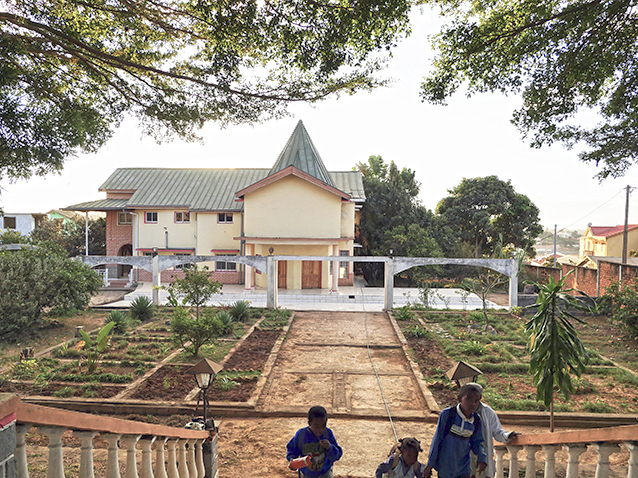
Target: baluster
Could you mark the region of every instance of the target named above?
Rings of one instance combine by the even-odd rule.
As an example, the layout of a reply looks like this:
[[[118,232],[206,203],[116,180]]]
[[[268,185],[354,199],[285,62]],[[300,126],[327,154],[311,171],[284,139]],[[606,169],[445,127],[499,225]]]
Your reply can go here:
[[[120,474],[118,453],[119,449],[118,444],[121,434],[104,433],[100,433],[101,438],[105,439],[108,444],[107,467],[106,474],[106,478],[120,478]]]
[[[569,454],[566,476],[566,478],[578,478],[579,463],[579,459],[580,455],[586,451],[587,447],[583,444],[569,444],[567,446],[568,456]]]
[[[53,427],[42,427],[38,429],[47,436],[49,440],[49,453],[48,457],[47,478],[64,478],[64,471],[62,445],[61,437],[67,428],[51,426]]]
[[[525,478],[536,478],[536,454],[541,448],[540,446],[532,445],[527,445],[522,447],[527,453]]]
[[[93,440],[98,433],[94,431],[86,431],[74,430],[73,435],[81,440],[81,457],[79,473],[79,478],[94,478],[93,448]]]
[[[518,456],[518,452],[522,449],[522,446],[517,446],[511,445],[506,447],[510,454],[510,465],[509,469],[508,478],[518,478],[519,476],[518,470],[519,470]]]
[[[197,478],[197,469],[195,461],[195,447],[196,439],[187,439],[188,449],[188,469],[190,478]]]
[[[188,440],[184,439],[180,439],[177,441],[178,459],[178,466],[179,478],[190,478],[187,462],[186,455],[186,445]]]
[[[179,478],[179,475],[177,465],[176,446],[179,439],[169,439],[167,443],[168,449],[168,467],[167,465],[168,478]]]
[[[629,450],[630,456],[628,462],[628,471],[627,478],[638,478],[638,442],[623,442],[624,446]]]
[[[503,460],[504,456],[507,451],[507,449],[503,447],[499,447],[494,449],[496,457],[495,470],[495,478],[504,478]]]
[[[155,446],[156,453],[155,464],[154,472],[155,478],[168,478],[166,471],[164,450],[164,446],[168,438],[169,437],[156,437]]]
[[[195,447],[195,457],[197,472],[197,478],[204,478],[205,474],[205,468],[203,460],[203,447],[204,439],[196,440],[194,447]]]
[[[136,445],[138,441],[141,437],[141,435],[125,435],[121,438],[123,443],[127,449],[127,456],[125,478],[138,478],[137,466],[136,457]]]
[[[17,469],[17,474],[18,478],[29,478],[25,436],[28,430],[32,428],[32,425],[26,424],[16,424],[16,448],[15,453]]]
[[[546,455],[545,466],[544,478],[555,478],[555,453],[560,447],[556,445],[543,445],[542,448]]]
[[[152,462],[152,457],[151,446],[155,440],[155,436],[146,436],[139,441],[142,451],[141,478],[154,478]]]
[[[613,443],[596,443],[592,445],[598,452],[598,458],[596,470],[595,478],[609,478],[610,463],[609,458],[611,454],[618,451],[620,445]]]

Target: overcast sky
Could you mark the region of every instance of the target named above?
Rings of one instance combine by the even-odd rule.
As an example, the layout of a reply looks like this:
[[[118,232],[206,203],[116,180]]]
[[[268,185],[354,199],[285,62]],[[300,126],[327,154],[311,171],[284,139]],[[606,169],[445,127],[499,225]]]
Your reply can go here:
[[[527,195],[540,209],[541,223],[552,230],[556,223],[559,229],[585,229],[588,223],[607,226],[624,223],[625,186],[638,186],[638,165],[622,179],[609,179],[601,184],[593,178],[598,168],[578,161],[577,152],[565,150],[561,145],[532,150],[523,140],[510,121],[512,111],[520,105],[519,97],[488,94],[467,98],[462,94],[455,95],[446,106],[434,106],[420,102],[419,87],[432,57],[427,36],[436,31],[439,21],[433,12],[426,10],[421,14],[414,14],[413,34],[399,45],[384,75],[396,79],[391,87],[328,100],[313,106],[298,104],[290,107],[291,117],[252,126],[234,126],[222,129],[211,123],[203,129],[204,144],[190,144],[179,141],[160,145],[140,133],[134,120],[127,120],[108,143],[96,154],[82,155],[68,161],[61,174],[10,183],[4,179],[1,183],[0,205],[6,213],[43,212],[106,196],[97,189],[117,167],[239,168],[249,167],[271,168],[298,121],[302,120],[328,170],[348,170],[371,155],[381,155],[386,162],[394,161],[398,166],[412,168],[421,184],[421,201],[427,208],[434,209],[439,201],[464,178],[494,175],[511,182],[517,192]],[[630,223],[638,223],[638,206],[633,193],[630,204]]]

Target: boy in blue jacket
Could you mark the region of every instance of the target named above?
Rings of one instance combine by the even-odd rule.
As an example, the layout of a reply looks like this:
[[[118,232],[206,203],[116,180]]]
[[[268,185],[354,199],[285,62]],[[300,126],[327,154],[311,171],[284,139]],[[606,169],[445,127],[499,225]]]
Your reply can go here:
[[[327,412],[323,406],[313,406],[308,413],[308,426],[299,430],[287,445],[287,461],[309,455],[313,458],[310,466],[299,469],[299,477],[318,478],[333,478],[332,466],[334,462],[340,459],[343,453],[332,432],[327,426]]]
[[[431,475],[431,470],[436,468],[439,478],[470,478],[470,449],[477,457],[477,473],[482,472],[486,468],[487,459],[483,445],[483,436],[480,418],[476,412],[482,397],[482,391],[473,383],[462,385],[458,397],[458,405],[444,409],[439,416],[436,430],[431,444],[428,463],[424,473],[426,477]]]

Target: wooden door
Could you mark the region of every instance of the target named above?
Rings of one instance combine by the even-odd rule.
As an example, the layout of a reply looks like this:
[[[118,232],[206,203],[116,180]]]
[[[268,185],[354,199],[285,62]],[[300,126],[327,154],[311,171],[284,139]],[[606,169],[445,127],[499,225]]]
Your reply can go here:
[[[287,288],[287,261],[278,261],[278,288],[283,288],[283,289]]]
[[[322,261],[302,261],[302,289],[306,289],[321,288],[321,273]]]

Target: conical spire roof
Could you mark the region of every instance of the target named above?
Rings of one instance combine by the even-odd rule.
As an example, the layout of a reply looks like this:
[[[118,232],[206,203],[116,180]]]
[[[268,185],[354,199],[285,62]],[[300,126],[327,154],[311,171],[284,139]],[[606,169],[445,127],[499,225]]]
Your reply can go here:
[[[334,183],[309,136],[301,120],[300,120],[280,155],[268,175],[272,175],[290,166],[293,166],[302,171],[335,188]]]

